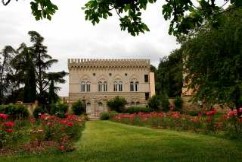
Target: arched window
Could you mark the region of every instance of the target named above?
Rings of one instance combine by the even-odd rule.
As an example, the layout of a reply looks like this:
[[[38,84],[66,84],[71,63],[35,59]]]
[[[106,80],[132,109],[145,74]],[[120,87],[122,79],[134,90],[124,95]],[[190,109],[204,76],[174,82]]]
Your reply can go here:
[[[133,84],[134,84],[132,80],[130,83],[130,91],[134,91],[134,87]]]
[[[91,82],[87,81],[81,81],[81,92],[90,92],[91,86]]]
[[[107,89],[107,81],[104,81],[103,86],[103,91],[105,91],[106,93]]]
[[[85,92],[86,90],[86,85],[85,87],[86,84],[83,80],[81,83],[81,92]]]
[[[102,82],[100,80],[98,83],[98,90],[99,92],[102,91]]]
[[[106,92],[107,90],[107,81],[102,81],[104,82],[100,81],[98,83],[98,91],[101,92]]]
[[[115,81],[114,84],[114,91],[123,91],[123,82],[121,81]]]
[[[116,80],[114,83],[114,91],[118,91],[118,84]]]
[[[133,90],[138,91],[138,86],[139,82],[137,80],[135,83],[135,89]]]
[[[90,92],[91,84],[90,82],[87,82],[86,86],[87,88],[86,87],[87,90],[85,91]]]
[[[118,91],[123,91],[123,82],[121,81],[119,81],[118,87]]]
[[[138,91],[138,86],[139,82],[134,79],[134,80],[130,82],[130,91]]]

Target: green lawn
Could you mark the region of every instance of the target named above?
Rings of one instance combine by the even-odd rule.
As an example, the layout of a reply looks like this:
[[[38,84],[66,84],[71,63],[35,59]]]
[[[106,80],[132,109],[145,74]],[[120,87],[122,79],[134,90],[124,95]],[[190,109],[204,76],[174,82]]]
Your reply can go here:
[[[58,161],[80,161],[111,162],[120,161],[124,162],[135,161],[143,161],[147,162],[154,161],[170,161],[168,162],[177,161],[189,161],[187,162],[198,161],[225,162],[229,161],[233,162],[242,160],[242,142],[227,140],[215,137],[184,132],[179,132],[167,130],[159,130],[141,127],[130,126],[108,121],[90,121],[86,123],[86,127],[83,133],[81,140],[76,144],[77,150],[69,153],[54,153],[50,154],[29,156],[27,155],[22,155],[14,157],[1,157],[0,161],[51,161],[57,162]]]

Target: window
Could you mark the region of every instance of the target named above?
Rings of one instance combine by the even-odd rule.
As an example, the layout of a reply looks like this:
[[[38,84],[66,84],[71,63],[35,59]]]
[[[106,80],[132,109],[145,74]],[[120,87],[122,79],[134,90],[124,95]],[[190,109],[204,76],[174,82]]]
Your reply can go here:
[[[144,82],[148,82],[148,75],[144,75]]]
[[[145,93],[145,100],[148,100],[149,98],[149,93],[147,93],[149,92]]]
[[[100,80],[98,83],[98,90],[99,92],[102,91],[102,82]]]
[[[119,91],[123,91],[123,85],[122,81],[119,81]]]
[[[81,92],[85,92],[86,90],[85,82],[83,82],[85,81],[81,82]]]
[[[130,91],[138,91],[138,86],[139,82],[137,81],[131,81],[130,84]]]
[[[107,83],[108,82],[104,81],[103,86],[103,91],[105,91],[106,93],[107,89]]]
[[[107,81],[101,82],[103,81],[99,81],[98,84],[98,91],[100,92],[104,91],[105,93],[107,90]]]
[[[118,87],[117,89],[118,85],[118,84],[115,80],[114,85],[114,91],[117,91]]]
[[[133,84],[134,84],[132,80],[130,83],[130,91],[134,91],[134,87]]]
[[[115,81],[114,84],[114,91],[123,91],[123,82],[121,81]]]
[[[91,87],[91,83],[88,81],[82,81],[81,84],[81,92],[90,92]]]
[[[88,82],[87,81],[86,87],[87,85],[86,91],[89,92],[90,92],[90,84],[92,83]]]

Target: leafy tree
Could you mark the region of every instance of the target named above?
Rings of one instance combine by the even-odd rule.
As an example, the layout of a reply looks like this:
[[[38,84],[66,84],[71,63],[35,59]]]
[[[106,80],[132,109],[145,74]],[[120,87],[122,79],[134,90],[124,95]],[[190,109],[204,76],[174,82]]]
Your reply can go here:
[[[51,72],[47,73],[47,76],[49,84],[49,99],[48,97],[49,101],[47,102],[51,103],[55,103],[57,102],[59,98],[57,94],[57,92],[60,88],[61,87],[56,87],[55,84],[58,83],[65,83],[65,79],[63,78],[68,74],[64,71],[60,71],[62,72]]]
[[[17,86],[20,86],[20,84],[24,84],[23,93],[23,101],[27,103],[34,102],[36,99],[36,86],[35,67],[33,61],[34,56],[26,45],[27,44],[22,43],[18,49],[17,52],[19,53],[13,59],[11,62],[12,66],[15,70],[15,74],[12,76],[12,80],[16,81]]]
[[[170,24],[169,33],[178,36],[192,32],[195,29],[203,25],[205,21],[209,21],[214,24],[218,24],[217,18],[222,12],[226,12],[223,9],[224,5],[220,6],[216,3],[220,0],[201,0],[197,1],[189,0],[168,0],[164,1],[163,0],[162,13],[166,20],[170,20]],[[134,36],[144,32],[149,31],[148,26],[143,22],[141,17],[144,10],[146,10],[148,4],[153,4],[158,0],[89,0],[83,8],[86,16],[86,20],[91,21],[94,25],[100,22],[100,19],[106,19],[114,14],[112,11],[115,11],[119,17],[121,30],[127,30],[130,34]],[[58,7],[49,0],[31,0],[30,5],[31,5],[32,13],[37,20],[44,18],[46,18],[50,20],[52,15],[58,10]],[[235,9],[242,6],[242,0],[225,0],[225,4],[229,2],[234,6],[232,9]],[[8,5],[11,0],[2,0],[3,5]]]
[[[29,46],[31,52],[32,52],[34,57],[33,59],[34,65],[35,63],[36,77],[38,93],[38,99],[40,104],[46,104],[47,102],[48,96],[44,95],[47,93],[45,93],[49,85],[48,86],[47,75],[46,70],[48,70],[54,62],[55,63],[59,61],[55,59],[54,59],[49,55],[47,53],[47,47],[43,45],[44,38],[37,32],[35,31],[29,31],[28,34],[30,35],[30,39],[33,44],[30,48]]]
[[[119,112],[123,112],[126,104],[127,102],[125,99],[125,98],[118,96],[117,96],[112,99],[108,101],[107,102],[107,106],[113,111]]]
[[[182,73],[183,69],[182,56],[182,51],[180,50],[176,50],[172,52],[168,57],[166,56],[161,59],[156,73],[156,93],[162,95],[160,94],[165,94],[169,96],[170,97],[180,96],[181,95],[182,85],[183,85],[182,80]]]
[[[239,111],[239,107],[242,106],[240,102],[241,95],[242,81],[242,34],[242,9],[238,9],[238,10],[220,15],[221,22],[221,26],[216,29],[208,25],[202,29],[196,34],[194,38],[186,42],[182,47],[183,52],[187,55],[184,56],[185,60],[185,68],[187,75],[186,80],[188,87],[194,89],[196,93],[194,97],[194,101],[201,100],[208,104],[209,107],[214,104],[224,104],[232,108],[237,108]],[[238,111],[238,115],[242,114]]]
[[[34,31],[29,32],[31,42],[33,43],[32,46],[28,47],[23,42],[17,51],[18,53],[11,61],[11,66],[15,72],[7,77],[14,83],[16,88],[9,97],[7,101],[16,101],[17,98],[22,100],[25,102],[34,102],[37,98],[39,102],[45,109],[48,104],[54,103],[58,100],[57,91],[61,88],[56,87],[56,83],[63,83],[66,81],[62,78],[68,74],[64,71],[58,72],[46,72],[51,66],[52,64],[57,62],[57,60],[52,58],[51,56],[47,54],[47,47],[43,45],[44,38],[38,33]]]
[[[5,95],[7,93],[9,93],[9,89],[11,85],[10,86],[9,78],[9,74],[10,76],[13,72],[13,70],[10,64],[10,63],[12,59],[15,55],[15,50],[10,46],[5,46],[3,50],[0,53],[0,103],[1,105],[4,101]]]

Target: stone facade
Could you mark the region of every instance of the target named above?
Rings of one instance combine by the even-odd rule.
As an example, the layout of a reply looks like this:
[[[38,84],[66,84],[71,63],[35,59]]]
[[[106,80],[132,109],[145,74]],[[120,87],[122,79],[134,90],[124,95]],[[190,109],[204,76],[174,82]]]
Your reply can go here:
[[[106,104],[108,100],[117,96],[121,96],[125,98],[129,105],[142,105],[147,104],[148,99],[155,94],[155,88],[154,73],[150,72],[150,60],[146,59],[68,59],[69,77],[69,102],[72,103],[80,99],[86,104],[86,109],[87,113],[91,116],[99,116],[100,113],[108,110]]]

